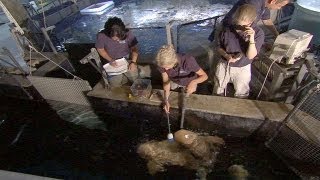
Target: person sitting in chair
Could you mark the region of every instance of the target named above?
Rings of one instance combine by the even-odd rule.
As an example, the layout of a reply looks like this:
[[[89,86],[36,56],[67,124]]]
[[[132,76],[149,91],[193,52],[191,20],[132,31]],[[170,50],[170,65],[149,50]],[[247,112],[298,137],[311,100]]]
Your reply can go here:
[[[156,58],[158,69],[161,73],[163,82],[164,96],[164,109],[169,114],[170,104],[168,100],[170,92],[170,89],[175,89],[179,87],[186,87],[186,94],[189,95],[195,92],[198,84],[203,82],[207,80],[208,76],[198,64],[193,56],[185,54],[177,54],[173,46],[171,45],[164,45],[158,52]]]
[[[138,56],[138,50],[137,46],[138,42],[136,38],[132,33],[132,32],[125,28],[125,26],[123,22],[120,18],[116,17],[110,17],[106,22],[103,30],[100,31],[97,36],[97,40],[95,46],[98,52],[111,66],[115,67],[119,66],[115,60],[122,58],[126,58],[129,64],[128,71],[119,75],[108,75],[108,80],[112,88],[113,87],[117,87],[121,86],[129,81],[133,82],[138,76],[137,62]]]

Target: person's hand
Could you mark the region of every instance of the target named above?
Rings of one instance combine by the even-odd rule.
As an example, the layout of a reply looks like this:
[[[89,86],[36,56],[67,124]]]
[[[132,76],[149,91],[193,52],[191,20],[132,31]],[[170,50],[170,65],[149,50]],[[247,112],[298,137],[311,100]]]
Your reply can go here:
[[[186,94],[187,92],[186,96],[188,96],[196,91],[197,87],[197,83],[194,81],[192,81],[187,85],[186,90]]]
[[[232,58],[237,61],[241,59],[243,55],[241,54],[243,53],[238,52],[240,53],[236,53],[232,55]]]
[[[132,71],[137,71],[137,64],[135,63],[130,63],[129,66],[129,70]]]
[[[110,65],[114,67],[118,67],[118,65],[116,61],[112,61],[111,60]]]
[[[244,32],[245,35],[249,37],[250,42],[254,42],[254,38],[255,32],[252,27],[247,26],[246,28],[245,26],[246,30]]]
[[[170,104],[168,100],[167,99],[164,103],[163,109],[164,109],[166,113],[170,113]]]
[[[230,63],[234,63],[240,59],[241,58],[235,58],[231,55],[229,55],[227,59],[228,62]]]

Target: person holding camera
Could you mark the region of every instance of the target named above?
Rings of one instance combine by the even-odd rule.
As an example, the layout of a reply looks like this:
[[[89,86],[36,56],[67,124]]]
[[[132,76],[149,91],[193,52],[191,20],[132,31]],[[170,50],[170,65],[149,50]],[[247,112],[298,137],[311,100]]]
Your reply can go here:
[[[261,20],[265,27],[272,33],[275,38],[279,35],[279,33],[272,20],[271,19],[271,14],[270,10],[279,10],[283,7],[287,5],[289,3],[293,2],[293,0],[238,0],[229,12],[227,13],[222,21],[222,24],[218,23],[215,30],[212,31],[208,38],[211,42],[215,39],[220,32],[222,27],[228,27],[232,25],[233,23],[233,17],[238,7],[247,4],[253,5],[255,7],[257,15],[254,22],[252,23],[256,24]]]
[[[227,14],[223,20],[223,26],[226,27],[232,25],[232,20],[237,8],[245,4],[250,4],[254,6],[256,10],[257,15],[253,23],[257,24],[256,23],[261,20],[266,27],[270,30],[275,37],[279,35],[279,33],[274,25],[272,20],[270,18],[270,10],[278,10],[289,3],[293,1],[291,0],[239,0]]]
[[[249,94],[250,89],[249,84],[251,80],[251,64],[254,59],[259,52],[264,41],[264,34],[262,29],[257,26],[254,22],[257,15],[255,6],[248,4],[244,4],[246,5],[239,6],[234,14],[233,21],[232,25],[223,28],[218,37],[218,42],[217,51],[220,56],[220,60],[217,66],[216,71],[214,77],[214,86],[213,93],[217,95],[223,95],[228,83],[232,82],[234,86],[235,92],[234,96],[241,98],[247,98]]]

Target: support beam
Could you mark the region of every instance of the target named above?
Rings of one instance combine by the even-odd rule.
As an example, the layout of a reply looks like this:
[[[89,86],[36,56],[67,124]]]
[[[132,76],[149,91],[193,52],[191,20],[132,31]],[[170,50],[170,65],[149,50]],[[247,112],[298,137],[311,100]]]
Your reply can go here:
[[[18,0],[1,0],[0,3],[0,5],[2,9],[3,10],[10,21],[10,22],[14,23],[17,28],[17,32],[18,30],[20,34],[23,34],[23,31],[19,25],[20,24],[21,24],[27,19],[28,15],[28,14],[24,8],[20,3]]]

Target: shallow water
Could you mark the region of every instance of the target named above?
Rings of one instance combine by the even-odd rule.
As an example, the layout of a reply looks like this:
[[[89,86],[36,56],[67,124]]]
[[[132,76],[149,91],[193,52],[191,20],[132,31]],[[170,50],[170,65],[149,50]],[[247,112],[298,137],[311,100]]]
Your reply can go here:
[[[195,1],[189,0],[185,1],[179,0],[174,0],[170,1],[160,0],[155,1],[151,0],[133,0],[123,2],[115,6],[112,10],[101,15],[82,15],[79,13],[73,15],[56,24],[55,33],[59,41],[66,44],[70,43],[75,44],[86,44],[95,43],[97,34],[104,26],[104,24],[109,17],[116,16],[122,19],[125,23],[127,27],[131,29],[138,40],[139,51],[142,56],[144,56],[143,59],[152,58],[157,50],[163,45],[167,43],[165,25],[170,21],[175,21],[174,26],[225,14],[236,0],[232,0],[220,2],[211,0],[205,0]],[[178,34],[180,37],[180,43],[177,45],[182,52],[186,52],[199,46],[200,45],[205,45],[209,43],[208,38],[213,28],[213,21],[208,20],[204,22],[196,22],[183,28]]]
[[[219,15],[225,14],[231,7],[232,2],[236,0],[225,2],[229,4],[224,4],[216,2],[211,2],[207,0],[194,1],[190,0],[175,0],[169,1],[159,0],[155,1],[151,0],[136,0],[134,1],[127,1],[115,6],[112,10],[101,15],[83,15],[79,13],[64,20],[56,26],[59,38],[64,38],[66,42],[79,43],[85,43],[94,42],[97,32],[104,27],[104,24],[109,17],[117,16],[122,19],[128,28],[140,28],[161,27],[165,27],[166,23],[173,20],[180,24],[200,20]],[[77,36],[81,34],[83,36]]]
[[[56,111],[50,108],[47,103],[25,101],[10,99],[1,99],[0,113],[5,120],[0,127],[0,133],[1,137],[0,146],[0,160],[7,163],[1,163],[0,168],[6,170],[51,177],[67,179],[81,179],[136,178],[142,179],[159,178],[175,178],[196,179],[195,172],[178,167],[169,167],[167,172],[157,174],[153,177],[149,176],[146,167],[146,163],[136,153],[137,144],[151,140],[161,140],[166,139],[167,130],[166,127],[166,121],[164,117],[159,117],[159,119],[148,117],[144,119],[136,119],[126,115],[120,116],[114,116],[104,112],[99,115],[101,122],[100,126],[104,126],[105,130],[97,129],[90,129],[86,127],[86,119],[81,120],[82,124],[78,125],[69,122],[71,118],[64,120],[57,115]],[[297,179],[297,177],[278,159],[268,150],[264,146],[262,143],[250,138],[240,138],[223,135],[226,141],[226,145],[218,155],[218,160],[213,171],[207,179],[229,179],[227,168],[234,164],[242,164],[249,172],[251,178],[256,179],[260,178],[267,179]],[[173,124],[173,130],[176,130],[178,125]],[[84,117],[79,113],[73,116]],[[18,131],[21,131],[20,136],[17,138]],[[76,105],[69,105],[74,108]],[[90,127],[90,120],[87,121]],[[64,109],[67,107],[63,105]]]

